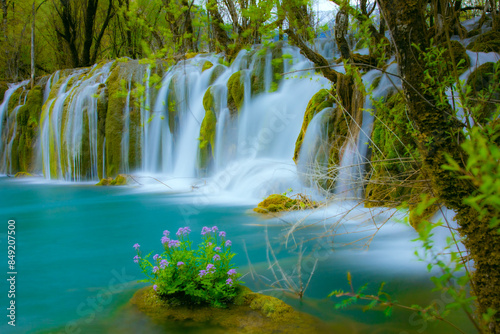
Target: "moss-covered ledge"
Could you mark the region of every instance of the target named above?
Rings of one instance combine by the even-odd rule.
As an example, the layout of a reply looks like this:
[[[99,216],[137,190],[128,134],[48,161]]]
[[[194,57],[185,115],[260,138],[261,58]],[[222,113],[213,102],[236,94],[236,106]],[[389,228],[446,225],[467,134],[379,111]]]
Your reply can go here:
[[[220,328],[220,331],[215,330],[216,333],[333,333],[332,328],[311,315],[299,312],[277,298],[253,292],[246,287],[240,286],[238,294],[233,303],[224,309],[195,305],[172,305],[166,300],[160,298],[151,287],[146,287],[137,291],[131,299],[130,304],[149,317],[156,323],[168,322],[182,322],[187,321]]]
[[[97,186],[121,186],[129,184],[129,176],[125,174],[120,174],[114,179],[110,177],[106,178],[102,178],[96,185]]]
[[[302,194],[297,194],[291,198],[286,196],[282,194],[271,194],[265,199],[259,203],[257,207],[252,210],[256,212],[264,214],[274,212],[278,212],[311,209],[316,208],[320,205],[317,202],[313,201],[306,196]]]

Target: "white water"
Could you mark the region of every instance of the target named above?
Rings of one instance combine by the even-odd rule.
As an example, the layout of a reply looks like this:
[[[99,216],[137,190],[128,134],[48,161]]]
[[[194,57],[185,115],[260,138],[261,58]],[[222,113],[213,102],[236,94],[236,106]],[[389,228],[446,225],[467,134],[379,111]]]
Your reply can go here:
[[[311,72],[312,64],[303,57],[296,48],[285,46],[282,52],[291,56],[284,60],[284,72],[300,71],[285,75],[274,92],[269,91],[273,85],[272,56],[270,51],[260,59],[257,52],[241,51],[230,66],[220,64],[220,56],[211,54],[200,55],[181,62],[166,71],[158,87],[150,83],[153,69],[150,65],[141,65],[134,61],[124,65],[124,74],[119,78],[123,80],[125,103],[122,116],[123,126],[121,134],[119,172],[168,180],[168,184],[181,184],[189,190],[189,185],[206,185],[208,189],[227,191],[239,197],[260,198],[274,192],[282,192],[291,187],[296,191],[308,191],[307,186],[314,185],[314,180],[302,183],[292,159],[296,140],[300,130],[307,104],[312,96],[322,88],[330,89],[330,83],[324,78]],[[58,71],[49,78],[45,87],[39,137],[36,141],[37,168],[46,178],[78,181],[98,179],[98,172],[106,176],[107,140],[98,148],[97,89],[109,78],[112,61],[100,68],[77,70],[60,80],[63,72]],[[363,194],[363,181],[369,160],[369,143],[374,117],[371,111],[374,107],[372,99],[379,99],[401,85],[397,77],[373,70],[363,75],[363,84],[367,87],[380,76],[380,82],[370,98],[365,98],[362,124],[352,123],[351,136],[346,140],[337,174],[336,195],[343,198],[361,198]],[[202,99],[211,85],[214,98],[215,112],[217,119],[213,160],[205,172],[201,173],[198,164],[200,128],[205,114]],[[301,149],[308,152],[299,161],[299,172],[307,173],[307,166],[325,165],[327,157],[320,143],[327,140],[323,115],[329,111],[322,111],[311,121]],[[227,81],[236,71],[240,71],[244,90],[244,103],[237,116],[231,116],[227,106]],[[256,95],[251,93],[251,79],[257,63],[264,67],[263,84],[265,91]],[[495,61],[499,55],[468,52],[473,66],[463,76],[463,80],[478,66],[487,61]],[[8,159],[13,137],[0,143],[1,167],[2,172],[10,172]],[[12,87],[6,92],[4,101],[0,107],[0,128],[4,130],[15,126],[2,124],[10,95],[25,82]],[[329,59],[336,53],[329,43],[317,43],[316,47]],[[132,128],[131,111],[139,111],[140,129]],[[145,85],[142,96],[133,93],[137,83]],[[131,145],[131,131],[138,133],[138,143]],[[136,167],[131,167],[128,156],[139,157]],[[387,68],[388,73],[397,74],[397,64],[392,64]],[[210,61],[214,66],[202,72],[203,63]],[[217,71],[219,77],[210,85],[211,76]],[[56,89],[55,98],[48,99],[51,91]],[[83,137],[88,132],[88,143],[83,143]],[[175,109],[176,113],[169,113],[169,106]],[[88,147],[88,152],[81,151],[84,146]],[[335,67],[339,71],[343,72],[343,67]]]
[[[0,167],[0,172],[5,173],[10,173],[10,164],[8,164],[8,157],[10,157],[10,149],[12,148],[7,145],[7,151],[5,148],[5,144],[2,138],[7,138],[7,143],[11,142],[15,136],[15,128],[12,133],[12,137],[9,137],[10,129],[12,122],[16,123],[16,117],[18,108],[16,108],[15,113],[13,118],[12,115],[7,115],[9,102],[12,95],[15,91],[21,87],[25,87],[29,81],[27,80],[20,83],[14,84],[9,86],[8,90],[4,92],[4,99],[0,106],[0,156],[2,163]],[[6,120],[6,124],[3,124],[4,117]],[[4,135],[4,131],[7,133]]]

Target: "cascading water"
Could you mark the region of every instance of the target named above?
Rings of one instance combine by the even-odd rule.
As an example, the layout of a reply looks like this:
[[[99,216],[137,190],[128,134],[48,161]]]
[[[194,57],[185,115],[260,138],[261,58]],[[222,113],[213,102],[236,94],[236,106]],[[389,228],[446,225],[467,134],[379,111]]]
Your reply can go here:
[[[8,90],[4,94],[4,99],[0,107],[0,156],[2,164],[0,167],[0,172],[7,173],[11,173],[10,166],[8,159],[11,155],[11,151],[12,147],[7,144],[11,143],[15,135],[16,130],[10,131],[11,125],[12,124],[16,127],[16,119],[15,115],[20,106],[18,105],[15,109],[14,113],[9,114],[9,110],[8,110],[10,99],[14,93],[19,89],[23,89],[27,85],[29,81],[23,81],[23,82],[11,85]],[[20,94],[19,99],[22,98]]]
[[[189,187],[195,178],[205,178],[208,184],[240,196],[261,197],[273,192],[281,192],[291,187],[298,191],[303,190],[293,159],[296,139],[302,124],[304,112],[311,97],[322,88],[330,88],[330,83],[320,75],[307,72],[313,66],[293,47],[281,45],[279,49],[263,52],[242,50],[228,67],[219,55],[203,54],[180,62],[166,70],[163,65],[143,65],[135,61],[115,61],[73,71],[58,71],[46,80],[38,137],[33,139],[35,147],[34,171],[43,172],[46,178],[70,180],[93,180],[122,173],[145,175],[159,175],[169,180],[185,178]],[[339,161],[335,167],[335,195],[346,198],[359,198],[363,196],[363,186],[369,155],[369,143],[374,119],[370,110],[374,109],[373,101],[387,96],[394,85],[400,86],[399,80],[390,74],[398,74],[395,62],[386,69],[387,74],[374,70],[363,74],[363,85],[368,88],[378,79],[378,85],[372,92],[370,98],[361,96],[362,116],[352,120],[347,138],[339,149]],[[298,161],[299,174],[307,170],[306,166],[324,165],[328,158],[318,147],[320,140],[329,141],[326,114],[333,113],[331,108],[317,114],[308,128],[301,152],[309,151],[316,154],[303,153]],[[13,172],[10,160],[13,140],[16,130],[15,110],[8,110],[9,100],[12,94],[28,82],[12,86],[7,92],[0,108],[2,136],[0,143],[1,169],[5,174]],[[336,52],[329,42],[316,43],[323,54],[331,58]],[[239,91],[230,91],[229,84],[232,77],[238,73]],[[152,83],[153,74],[162,76],[161,84]],[[481,56],[478,62],[473,62],[473,68],[490,58]],[[277,70],[276,65],[280,60],[283,64]],[[344,112],[344,118],[353,117]],[[206,148],[202,153],[202,140]]]
[[[76,71],[67,77],[60,80],[54,87],[59,90],[55,98],[46,101],[43,108],[41,118],[41,148],[43,160],[43,172],[46,178],[56,178],[70,180],[97,179],[97,100],[95,96],[100,84],[104,84],[112,63],[108,63],[98,69],[94,68],[89,74],[85,75],[83,70]],[[85,166],[84,161],[88,161],[88,166]]]

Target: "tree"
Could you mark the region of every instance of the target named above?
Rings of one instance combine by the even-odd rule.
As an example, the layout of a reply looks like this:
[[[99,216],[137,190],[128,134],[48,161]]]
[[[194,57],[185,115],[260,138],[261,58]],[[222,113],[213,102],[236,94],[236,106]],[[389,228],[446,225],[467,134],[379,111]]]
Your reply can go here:
[[[460,174],[441,167],[447,164],[449,158],[458,163],[458,169],[467,170],[466,162],[469,157],[461,145],[466,139],[463,130],[464,124],[457,119],[454,112],[447,99],[440,99],[434,92],[439,91],[438,80],[433,83],[426,80],[426,74],[430,69],[430,64],[424,57],[433,46],[430,41],[443,43],[451,50],[450,34],[464,34],[458,16],[462,9],[462,1],[432,0],[428,2],[416,0],[376,0],[383,18],[378,31],[370,22],[369,15],[374,9],[367,10],[367,1],[361,1],[360,9],[353,8],[346,0],[331,0],[341,7],[337,16],[337,21],[346,23],[348,15],[352,15],[362,24],[368,24],[369,39],[380,41],[384,38],[382,32],[388,27],[396,54],[403,83],[403,89],[409,111],[408,116],[417,132],[418,148],[423,164],[422,172],[431,180],[432,193],[445,205],[456,212],[456,219],[460,227],[460,232],[465,238],[464,243],[475,265],[475,270],[471,282],[471,291],[477,298],[479,317],[491,310],[500,310],[500,252],[500,236],[495,229],[490,227],[490,221],[499,213],[490,207],[486,207],[487,214],[479,214],[476,209],[465,203],[464,199],[473,197],[478,191],[477,185],[462,178]],[[304,55],[316,65],[323,75],[335,84],[339,93],[339,87],[348,87],[353,84],[342,75],[331,69],[327,60],[310,48],[295,31],[297,28],[289,18],[290,27],[287,32],[291,40],[298,45]],[[344,59],[353,57],[344,39],[345,32],[345,24],[341,24],[336,27],[336,39]],[[492,332],[500,333],[499,320],[491,319],[487,325]],[[349,88],[343,93],[344,101],[349,99]],[[455,77],[458,82],[458,76],[455,71]],[[349,105],[344,102],[347,111]],[[348,84],[339,85],[340,81]],[[492,16],[498,15],[494,10]]]
[[[461,123],[456,120],[449,104],[438,103],[431,93],[432,87],[424,91],[421,84],[425,81],[425,72],[428,66],[422,59],[421,54],[430,48],[428,33],[429,29],[425,19],[425,4],[418,0],[378,0],[382,14],[391,33],[397,52],[397,59],[403,80],[403,87],[409,109],[408,116],[418,131],[419,151],[423,159],[423,167],[431,179],[433,191],[446,206],[456,212],[456,219],[460,226],[460,231],[465,237],[464,243],[470,253],[476,269],[472,279],[472,291],[477,297],[479,314],[487,313],[488,309],[500,310],[500,253],[500,236],[495,229],[490,228],[489,223],[494,212],[482,218],[472,207],[464,203],[464,199],[473,195],[477,189],[472,183],[462,179],[455,173],[441,168],[447,163],[446,156],[450,157],[465,169],[466,154],[460,145],[464,140]],[[500,333],[500,323],[496,319],[487,324],[492,332]]]
[[[102,39],[111,19],[115,13],[113,5],[113,0],[109,0],[100,29],[96,28],[97,20],[99,0],[89,0],[85,1],[80,5],[74,1],[66,0],[60,0],[57,2],[54,0],[54,8],[62,24],[62,28],[59,26],[56,27],[56,32],[66,43],[71,55],[72,66],[77,67],[90,66],[96,62]],[[83,42],[80,38],[81,33],[83,36]],[[83,21],[83,27],[80,26],[82,21]]]

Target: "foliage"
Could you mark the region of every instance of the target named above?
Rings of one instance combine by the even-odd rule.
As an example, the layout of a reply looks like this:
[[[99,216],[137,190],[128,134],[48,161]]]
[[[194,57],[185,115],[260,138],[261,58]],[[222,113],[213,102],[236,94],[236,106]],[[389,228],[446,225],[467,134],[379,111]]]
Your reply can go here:
[[[189,227],[180,228],[176,234],[179,239],[170,239],[170,232],[166,229],[161,240],[165,250],[162,254],[155,254],[151,263],[149,259],[152,253],[143,256],[138,244],[133,245],[138,252],[133,261],[139,264],[143,272],[149,278],[143,281],[153,283],[153,288],[159,296],[173,303],[206,304],[216,307],[225,307],[237,294],[236,289],[241,282],[237,279],[241,276],[230,262],[235,255],[231,250],[231,241],[226,238],[226,233],[213,226],[212,228],[204,227],[201,232],[202,240],[197,249],[193,249],[189,236],[191,231]]]
[[[437,320],[443,321],[461,333],[466,333],[446,318],[455,310],[463,310],[479,332],[481,332],[479,322],[473,316],[475,296],[470,296],[470,273],[465,264],[466,260],[460,246],[461,239],[448,221],[435,223],[424,220],[417,226],[418,237],[412,241],[420,243],[415,251],[415,255],[420,261],[427,262],[427,270],[435,275],[430,278],[435,287],[433,291],[438,291],[449,296],[444,307],[434,301],[426,306],[401,304],[384,291],[385,283],[381,284],[376,294],[367,294],[368,284],[364,285],[356,290],[353,286],[351,274],[347,273],[347,279],[350,287],[350,291],[337,290],[330,293],[328,297],[344,298],[339,302],[335,304],[335,308],[344,308],[362,301],[368,301],[363,310],[379,309],[383,311],[386,316],[390,316],[394,307],[416,312],[424,321]],[[439,228],[447,228],[450,233],[446,240],[446,244],[441,248],[436,244],[434,231]],[[416,209],[420,213],[424,211],[435,202],[435,199],[421,201]],[[492,309],[488,314],[495,314]]]
[[[477,188],[476,193],[469,197],[464,199],[464,202],[472,207],[478,212],[481,217],[490,217],[490,228],[498,228],[500,223],[500,124],[498,121],[489,124],[482,128],[473,128],[469,135],[469,140],[463,143],[462,147],[468,154],[468,158],[466,164],[466,168],[459,166],[457,162],[448,157],[449,164],[442,167],[455,172],[461,175],[465,179],[473,183]]]

